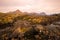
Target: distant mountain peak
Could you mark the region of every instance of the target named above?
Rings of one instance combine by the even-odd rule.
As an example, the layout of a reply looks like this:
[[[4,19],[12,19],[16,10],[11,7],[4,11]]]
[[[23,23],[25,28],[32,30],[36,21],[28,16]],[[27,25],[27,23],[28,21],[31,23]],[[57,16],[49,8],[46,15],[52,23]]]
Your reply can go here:
[[[40,15],[46,15],[46,13],[45,12],[41,12]]]
[[[19,13],[20,13],[22,12],[18,9],[14,12]]]
[[[18,8],[17,10],[9,12],[7,13],[22,13]]]

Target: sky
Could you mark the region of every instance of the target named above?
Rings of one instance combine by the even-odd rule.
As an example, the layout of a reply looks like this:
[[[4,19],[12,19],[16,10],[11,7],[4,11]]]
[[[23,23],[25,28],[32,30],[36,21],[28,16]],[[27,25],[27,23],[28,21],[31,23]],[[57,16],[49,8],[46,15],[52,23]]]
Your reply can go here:
[[[0,0],[0,12],[5,12],[14,11],[18,9],[24,12],[46,12],[47,14],[58,13],[60,12],[60,0]]]

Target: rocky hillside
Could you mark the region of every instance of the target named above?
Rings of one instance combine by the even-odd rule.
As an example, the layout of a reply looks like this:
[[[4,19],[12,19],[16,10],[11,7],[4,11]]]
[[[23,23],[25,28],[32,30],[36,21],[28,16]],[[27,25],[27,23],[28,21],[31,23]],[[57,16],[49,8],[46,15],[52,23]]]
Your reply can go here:
[[[53,15],[38,15],[38,14],[36,15],[31,14],[31,15],[29,13],[26,13],[26,12],[20,12],[19,10],[17,10],[13,12],[8,12],[8,13],[0,13],[1,16],[0,16],[0,38],[1,40],[9,40],[10,39],[14,40],[17,39],[17,40],[47,40],[47,39],[50,39],[50,40],[58,40],[60,38],[60,14],[53,14]],[[42,12],[41,14],[46,14]],[[47,36],[49,36],[47,37]],[[47,38],[46,37],[47,37]],[[49,37],[49,38],[48,37]],[[53,38],[54,37],[54,38]],[[56,37],[57,37],[57,38]],[[56,39],[55,39],[56,38]]]

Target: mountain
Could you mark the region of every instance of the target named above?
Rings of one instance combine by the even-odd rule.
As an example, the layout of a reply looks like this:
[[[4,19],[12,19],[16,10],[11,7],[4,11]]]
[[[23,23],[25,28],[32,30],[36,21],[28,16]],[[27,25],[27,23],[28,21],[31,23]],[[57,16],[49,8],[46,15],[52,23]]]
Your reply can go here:
[[[21,11],[17,9],[16,11],[9,12],[7,12],[11,14],[15,14],[20,13],[18,14],[23,13]]]
[[[39,14],[43,16],[47,14],[45,12],[41,12],[41,13]]]
[[[19,10],[17,10],[12,13],[23,13]]]

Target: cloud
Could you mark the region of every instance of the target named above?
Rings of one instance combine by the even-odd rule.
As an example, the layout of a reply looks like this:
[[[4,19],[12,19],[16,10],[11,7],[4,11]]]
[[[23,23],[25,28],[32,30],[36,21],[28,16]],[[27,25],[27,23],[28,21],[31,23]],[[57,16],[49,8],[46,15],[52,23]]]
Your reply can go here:
[[[0,0],[0,6],[24,6],[28,4],[30,5],[34,4],[35,1],[33,0]]]
[[[43,11],[49,13],[60,12],[60,0],[0,0],[0,11],[5,12],[14,10],[19,9],[22,11],[35,12],[42,12]]]

